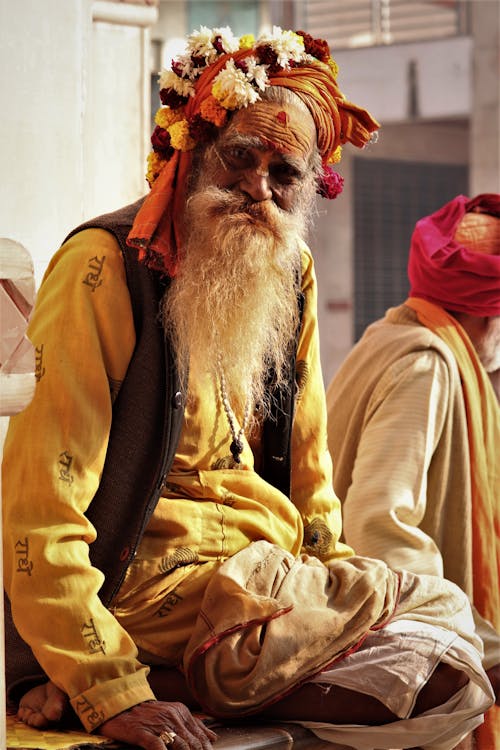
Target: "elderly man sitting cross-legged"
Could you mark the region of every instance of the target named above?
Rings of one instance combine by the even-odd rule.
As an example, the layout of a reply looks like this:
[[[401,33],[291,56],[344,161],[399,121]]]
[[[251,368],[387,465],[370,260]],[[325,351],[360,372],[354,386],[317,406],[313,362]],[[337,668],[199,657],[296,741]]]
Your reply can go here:
[[[251,716],[302,721],[324,739],[358,748],[428,747],[450,749],[479,722],[494,698],[484,671],[468,600],[454,584],[440,578],[393,571],[382,561],[360,557],[340,542],[340,507],[332,487],[316,317],[316,288],[311,254],[304,241],[316,189],[333,198],[342,182],[330,169],[345,142],[362,147],[379,126],[368,113],[345,99],[336,83],[336,68],[326,44],[301,32],[276,31],[262,40],[235,39],[226,28],[191,34],[187,51],[161,79],[163,109],[158,113],[148,174],[152,189],[143,202],[83,225],[68,238],[47,269],[29,335],[43,356],[43,371],[31,406],[13,420],[6,443],[4,468],[6,580],[16,631],[8,627],[9,696],[20,701],[19,718],[35,727],[59,720],[67,702],[86,729],[151,750],[208,748],[215,737],[188,709],[198,707],[224,720]]]

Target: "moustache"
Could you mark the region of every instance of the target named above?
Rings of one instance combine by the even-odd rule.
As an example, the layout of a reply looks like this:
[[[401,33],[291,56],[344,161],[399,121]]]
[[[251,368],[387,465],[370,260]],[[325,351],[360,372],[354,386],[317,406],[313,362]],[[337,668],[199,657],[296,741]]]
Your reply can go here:
[[[276,230],[281,225],[286,226],[286,213],[271,200],[256,202],[249,199],[247,195],[241,192],[209,187],[194,194],[187,200],[193,204],[200,203],[206,216],[212,219],[223,219],[237,225],[241,224],[256,227],[265,230]]]

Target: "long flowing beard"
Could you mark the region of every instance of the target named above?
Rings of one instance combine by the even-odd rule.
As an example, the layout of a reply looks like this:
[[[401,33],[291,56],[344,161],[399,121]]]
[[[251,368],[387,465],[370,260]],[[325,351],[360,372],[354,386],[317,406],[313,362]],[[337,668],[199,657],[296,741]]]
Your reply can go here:
[[[219,373],[219,367],[223,370],[227,391],[233,409],[241,414],[248,405],[252,412],[257,404],[261,415],[269,408],[266,386],[267,375],[272,368],[275,383],[286,383],[290,347],[298,322],[297,294],[300,275],[300,255],[297,238],[305,231],[302,210],[291,213],[282,211],[269,201],[262,203],[250,203],[244,195],[212,187],[197,189],[189,198],[185,221],[190,228],[185,247],[185,254],[178,274],[172,282],[163,302],[163,322],[171,337],[182,375],[186,377],[187,371]]]

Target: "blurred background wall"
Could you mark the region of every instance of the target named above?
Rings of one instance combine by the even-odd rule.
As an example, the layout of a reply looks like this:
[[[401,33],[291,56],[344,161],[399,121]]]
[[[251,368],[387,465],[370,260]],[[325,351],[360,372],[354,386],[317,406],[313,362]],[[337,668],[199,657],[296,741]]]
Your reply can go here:
[[[347,97],[369,109],[382,125],[378,143],[361,152],[346,145],[339,170],[345,179],[344,193],[333,203],[318,198],[318,222],[311,241],[318,271],[323,370],[327,381],[366,325],[407,294],[406,261],[413,223],[458,193],[500,192],[500,3],[496,0],[147,0],[0,0],[1,140],[0,234],[24,244],[32,255],[38,284],[49,259],[67,232],[84,219],[135,199],[147,190],[144,169],[153,114],[158,105],[157,73],[179,49],[185,34],[200,26],[232,26],[234,33],[257,33],[274,25],[304,30],[327,39],[340,69],[339,82]]]

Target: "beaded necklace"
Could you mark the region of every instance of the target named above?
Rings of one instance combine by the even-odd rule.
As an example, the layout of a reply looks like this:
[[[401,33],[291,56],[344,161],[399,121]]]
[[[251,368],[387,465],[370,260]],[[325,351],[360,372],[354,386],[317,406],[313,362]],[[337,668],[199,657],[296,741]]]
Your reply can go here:
[[[221,398],[224,410],[230,427],[232,438],[230,449],[232,456],[232,464],[231,468],[242,468],[240,456],[244,448],[243,440],[242,439],[249,424],[251,407],[249,399],[247,400],[244,411],[243,420],[238,430],[236,427],[236,419],[230,404],[226,386],[226,382],[224,373],[221,368],[219,373]]]

